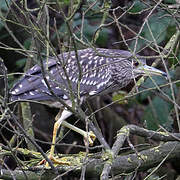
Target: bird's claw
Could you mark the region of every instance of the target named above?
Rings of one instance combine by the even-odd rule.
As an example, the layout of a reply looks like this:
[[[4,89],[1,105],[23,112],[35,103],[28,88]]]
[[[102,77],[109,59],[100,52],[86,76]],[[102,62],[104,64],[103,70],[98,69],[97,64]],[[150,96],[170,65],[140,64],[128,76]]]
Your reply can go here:
[[[91,131],[90,132],[86,132],[85,136],[84,137],[85,144],[89,143],[90,146],[93,146],[93,144],[96,138],[95,134]]]
[[[70,165],[70,162],[63,161],[62,158],[60,161],[60,158],[52,156],[53,155],[49,155],[48,157],[52,162],[55,166],[60,165]],[[44,159],[41,161],[40,161],[38,165],[41,165],[45,164],[45,167],[48,168],[49,168],[49,163]]]

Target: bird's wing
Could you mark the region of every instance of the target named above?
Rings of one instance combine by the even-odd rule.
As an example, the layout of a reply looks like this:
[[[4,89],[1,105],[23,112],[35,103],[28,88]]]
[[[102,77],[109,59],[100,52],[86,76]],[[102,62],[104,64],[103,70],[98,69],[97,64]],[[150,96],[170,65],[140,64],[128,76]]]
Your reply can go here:
[[[52,95],[44,79],[45,76],[49,86],[52,91],[59,97],[63,99],[68,99],[71,90],[74,94],[87,95],[85,94],[94,95],[100,93],[106,89],[111,83],[111,75],[109,71],[109,67],[108,62],[106,57],[100,56],[94,50],[90,49],[80,50],[78,52],[78,59],[76,56],[74,51],[69,52],[61,54],[58,58],[49,58],[48,62],[44,62],[44,69],[48,68],[48,69],[43,76],[40,66],[36,65],[29,70],[13,87],[10,92],[11,96],[11,100],[20,100],[24,99],[35,100],[52,100]],[[99,49],[98,48],[98,52],[102,54],[108,53],[107,50]]]
[[[48,89],[47,84],[46,84],[42,74],[41,67],[38,65],[36,65],[31,68],[31,69],[27,71],[23,77],[16,83],[10,91],[11,97],[11,101],[18,100],[47,100],[51,98],[52,98],[52,96]],[[57,63],[54,59],[49,59],[48,64],[48,71],[53,71],[51,70],[56,69]],[[48,80],[49,78],[47,71],[45,74],[46,79]],[[48,82],[51,87],[52,82],[49,80]],[[44,70],[46,67],[47,63],[44,63]],[[63,95],[61,91],[61,94],[58,95],[61,96]]]

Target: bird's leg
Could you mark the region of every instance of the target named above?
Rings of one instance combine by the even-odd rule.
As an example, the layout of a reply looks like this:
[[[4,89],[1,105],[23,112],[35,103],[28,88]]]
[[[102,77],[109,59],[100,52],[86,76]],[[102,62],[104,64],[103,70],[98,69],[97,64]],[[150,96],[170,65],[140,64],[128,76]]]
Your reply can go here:
[[[64,120],[68,118],[68,117],[72,115],[73,114],[69,111],[65,109],[63,111],[59,111],[59,112],[55,118],[56,122],[55,121],[53,133],[52,143],[49,156],[48,155],[49,159],[50,159],[54,162],[58,164],[65,164],[62,162],[60,162],[54,158],[55,144],[56,142],[57,132],[60,126],[61,125],[62,125],[80,134],[84,137],[86,144],[88,141],[89,145],[93,145],[93,143],[96,138],[95,134],[91,131],[89,132],[83,131],[83,130],[72,125],[65,121]],[[46,167],[50,166],[48,165],[50,164],[46,163]]]
[[[54,125],[53,134],[52,143],[50,151],[49,158],[50,159],[54,161],[56,160],[52,157],[54,157],[55,146],[57,134],[57,132],[60,126],[64,120],[70,116],[71,116],[72,113],[69,111],[65,109],[62,111],[62,114],[60,110],[55,119],[56,120],[57,120]],[[48,163],[46,163],[46,167],[48,167]]]

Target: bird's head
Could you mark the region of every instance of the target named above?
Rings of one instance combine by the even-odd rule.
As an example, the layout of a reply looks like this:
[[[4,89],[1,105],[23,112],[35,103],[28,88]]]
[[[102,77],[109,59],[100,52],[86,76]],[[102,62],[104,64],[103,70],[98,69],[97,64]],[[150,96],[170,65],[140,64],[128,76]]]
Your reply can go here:
[[[121,59],[115,58],[117,59],[113,61],[115,62],[111,65],[111,71],[113,80],[119,84],[120,84],[121,87],[125,87],[128,84],[134,79],[140,76],[144,76],[159,75],[167,77],[167,74],[164,72],[153,67],[149,66],[146,64],[146,60],[137,55],[137,58],[132,58],[132,54],[130,52],[124,51],[123,50],[124,54],[122,54],[127,56],[127,58],[119,58]]]
[[[149,66],[146,64],[146,60],[144,59],[135,59],[137,60],[133,60],[131,64],[133,70],[132,72],[132,76],[136,78],[137,77],[142,75],[145,76],[154,75],[158,75],[162,76],[167,77],[167,74],[164,72],[156,68]]]

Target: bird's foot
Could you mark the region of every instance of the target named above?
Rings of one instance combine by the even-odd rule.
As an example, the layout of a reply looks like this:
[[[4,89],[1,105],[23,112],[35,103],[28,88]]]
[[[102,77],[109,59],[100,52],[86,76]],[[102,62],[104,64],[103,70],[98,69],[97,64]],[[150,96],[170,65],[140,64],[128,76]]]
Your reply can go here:
[[[48,157],[52,162],[54,165],[55,166],[62,165],[66,165],[70,166],[70,162],[67,162],[66,159],[55,157],[53,155],[49,155]],[[50,167],[48,162],[44,159],[40,162],[39,161],[39,165],[41,165],[45,164],[45,167],[48,168]]]
[[[83,130],[73,125],[72,125],[65,121],[63,121],[62,124],[64,126],[70,129],[71,129],[76,132],[80,134],[84,137],[84,140],[86,145],[89,144],[91,146],[93,146],[93,144],[96,138],[95,134],[91,131],[89,132]]]
[[[93,144],[96,138],[95,134],[91,131],[87,132],[85,132],[84,136],[83,134],[84,138],[85,146],[87,143],[91,146],[93,146]]]

